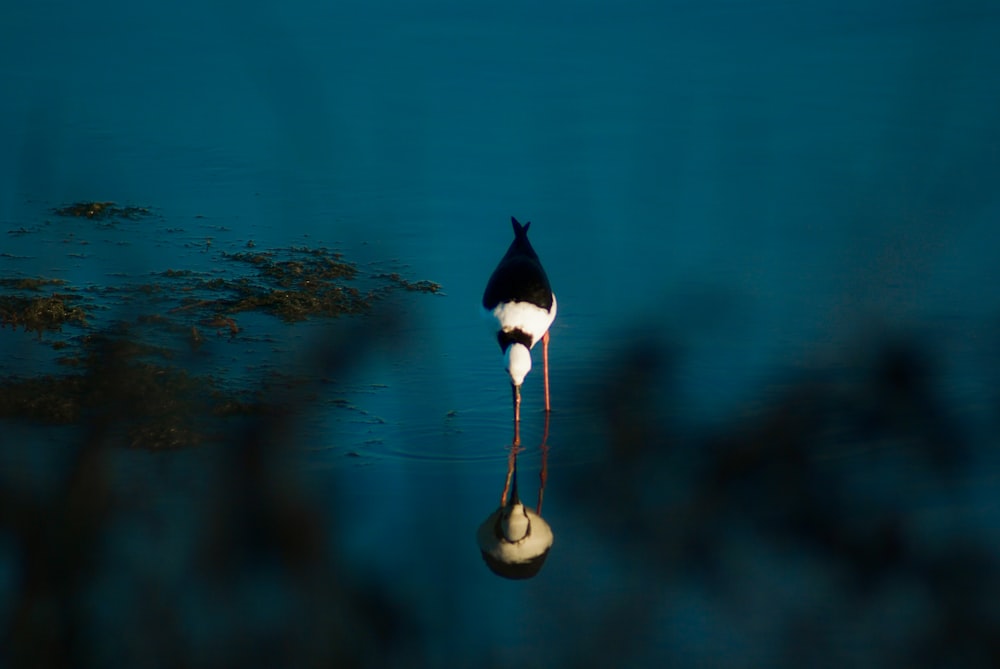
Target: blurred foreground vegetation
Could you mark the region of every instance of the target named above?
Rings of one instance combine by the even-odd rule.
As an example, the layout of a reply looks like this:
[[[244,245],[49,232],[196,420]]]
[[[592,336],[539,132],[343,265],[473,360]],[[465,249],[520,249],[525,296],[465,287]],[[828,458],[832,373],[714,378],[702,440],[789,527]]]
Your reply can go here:
[[[65,372],[6,379],[0,392],[0,413],[7,421],[72,427],[67,446],[4,442],[5,452],[40,452],[53,460],[43,481],[26,480],[15,466],[0,473],[0,665],[17,667],[168,666],[438,667],[450,635],[431,628],[405,592],[408,574],[393,582],[376,580],[344,562],[338,528],[350,519],[351,500],[321,501],[293,463],[295,427],[342,376],[401,334],[393,312],[376,308],[381,298],[398,289],[437,293],[438,286],[388,273],[368,276],[365,290],[354,287],[361,271],[339,255],[320,249],[295,248],[219,255],[234,276],[210,277],[176,268],[136,287],[78,288],[44,276],[3,278],[2,322],[31,332],[57,356]],[[983,426],[997,425],[996,396],[971,411],[947,400],[938,343],[907,331],[860,340],[855,350],[759,389],[759,402],[700,431],[683,429],[677,413],[686,403],[677,350],[663,339],[623,339],[614,364],[599,381],[600,396],[576,398],[589,408],[580,424],[558,426],[561,444],[599,443],[600,459],[561,474],[579,513],[616,570],[581,601],[554,586],[563,575],[551,568],[532,583],[536,616],[558,621],[564,632],[538,655],[549,666],[990,667],[1000,665],[1000,624],[996,439]],[[256,310],[284,321],[350,315],[302,352],[309,374],[267,377],[235,390],[174,363],[213,351],[205,342],[246,336],[241,318]],[[157,449],[194,445],[137,466],[123,446]],[[126,295],[117,318],[98,327],[100,298]],[[481,666],[500,666],[505,656],[483,648]],[[89,220],[114,209],[73,206]],[[517,644],[517,631],[498,631],[497,645]],[[560,559],[570,573],[579,560],[567,550]],[[469,559],[477,562],[469,527]],[[427,509],[401,509],[416,517]]]

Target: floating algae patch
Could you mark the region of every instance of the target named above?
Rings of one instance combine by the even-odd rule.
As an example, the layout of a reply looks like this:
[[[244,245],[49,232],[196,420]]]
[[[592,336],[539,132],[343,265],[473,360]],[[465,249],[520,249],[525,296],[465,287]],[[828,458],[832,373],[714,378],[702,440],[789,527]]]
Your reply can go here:
[[[377,297],[375,291],[362,292],[358,287],[345,283],[355,280],[359,273],[356,266],[343,260],[342,254],[324,249],[295,247],[276,253],[249,253],[223,254],[227,260],[250,265],[255,275],[229,286],[237,295],[225,305],[225,312],[261,311],[278,317],[287,322],[301,321],[311,317],[335,317],[343,315],[368,313]]]
[[[250,271],[232,278],[194,279],[184,290],[196,295],[175,309],[174,313],[188,310],[209,311],[219,316],[252,311],[270,314],[290,323],[315,318],[334,318],[347,315],[361,315],[369,313],[377,301],[398,288],[428,293],[440,293],[440,285],[427,281],[408,284],[397,275],[378,274],[364,277],[355,264],[345,261],[341,253],[322,248],[293,247],[263,252],[222,253],[222,258]],[[169,278],[193,278],[175,270],[170,270]]]
[[[87,302],[62,279],[42,277],[0,277],[0,327],[21,328],[28,332],[34,332],[40,341],[45,333],[62,333],[64,326],[71,325],[86,329],[91,305]],[[56,346],[63,346],[65,341],[50,342]]]
[[[412,281],[398,272],[380,273],[363,269],[332,249],[297,246],[268,249],[236,241],[204,246],[196,256],[185,250],[167,255],[172,267],[152,267],[148,274],[136,276],[104,265],[83,273],[90,280],[99,275],[104,281],[76,286],[70,279],[39,276],[4,276],[0,267],[0,324],[38,335],[17,340],[17,366],[0,356],[0,370],[16,369],[0,381],[0,419],[69,426],[105,424],[117,443],[151,449],[184,447],[212,441],[252,415],[283,410],[268,399],[287,393],[266,391],[270,382],[293,387],[326,383],[313,368],[291,370],[278,333],[303,321],[368,317],[379,301],[394,293],[440,293],[441,286],[429,281]],[[97,201],[77,203],[54,210],[57,215],[97,221],[111,236],[93,243],[120,246],[140,229],[116,224],[150,216],[150,209]],[[24,373],[25,363],[37,370],[45,359],[55,372]],[[167,245],[167,230],[143,226],[141,232],[146,238],[162,233]],[[46,346],[40,357],[24,351],[33,344]],[[274,376],[279,370],[293,374],[293,378]]]
[[[54,213],[59,216],[85,218],[102,221],[106,221],[114,219],[129,220],[138,220],[152,214],[148,207],[132,206],[121,206],[112,201],[98,202],[80,202],[54,209]]]
[[[79,298],[73,295],[55,294],[54,295],[25,297],[18,295],[0,295],[0,327],[23,328],[27,331],[37,333],[39,340],[44,332],[61,331],[64,325],[71,324],[86,326],[87,322],[85,309],[75,304]]]
[[[399,287],[411,292],[422,292],[436,294],[441,293],[441,286],[437,283],[425,280],[415,281],[411,281],[404,278],[398,273],[392,273],[375,275],[380,279],[384,279]]]
[[[22,290],[39,291],[47,287],[54,286],[64,286],[67,282],[61,279],[38,277],[28,277],[24,278],[0,278],[0,288],[12,290]]]

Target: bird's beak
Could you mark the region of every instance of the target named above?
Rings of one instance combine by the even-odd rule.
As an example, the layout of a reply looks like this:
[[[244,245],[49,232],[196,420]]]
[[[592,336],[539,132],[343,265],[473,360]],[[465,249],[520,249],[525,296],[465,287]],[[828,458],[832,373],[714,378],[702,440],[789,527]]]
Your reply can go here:
[[[516,465],[512,475],[512,484],[511,489],[510,500],[508,506],[513,506],[521,503],[518,494],[517,479],[517,472]]]

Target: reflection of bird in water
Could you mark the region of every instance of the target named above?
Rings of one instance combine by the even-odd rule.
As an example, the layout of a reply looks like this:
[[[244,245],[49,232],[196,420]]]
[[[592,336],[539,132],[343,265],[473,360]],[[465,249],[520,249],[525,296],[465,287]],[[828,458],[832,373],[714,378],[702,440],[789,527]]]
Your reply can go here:
[[[530,350],[540,339],[543,343],[545,410],[550,411],[548,372],[548,330],[556,316],[557,302],[544,269],[527,236],[530,222],[523,225],[511,217],[515,238],[489,279],[481,304],[487,314],[496,321],[498,342],[504,354],[506,368],[512,382],[515,422],[519,422],[520,386],[532,366]]]
[[[477,532],[477,540],[484,560],[494,574],[511,579],[528,579],[538,574],[548,555],[554,539],[551,526],[540,516],[543,492],[546,478],[547,445],[543,437],[541,486],[536,510],[528,509],[519,498],[517,482],[516,457],[520,449],[516,444],[512,447],[508,463],[507,477],[499,508],[482,523]]]

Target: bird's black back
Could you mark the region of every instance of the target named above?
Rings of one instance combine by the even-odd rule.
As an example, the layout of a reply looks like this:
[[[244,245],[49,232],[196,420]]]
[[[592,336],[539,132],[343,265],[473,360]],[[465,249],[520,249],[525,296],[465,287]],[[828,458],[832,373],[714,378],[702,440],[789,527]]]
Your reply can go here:
[[[528,302],[547,310],[551,308],[553,301],[550,283],[537,255],[526,236],[531,222],[522,225],[512,217],[515,238],[489,279],[482,302],[484,308],[491,310],[501,303],[513,301]]]

